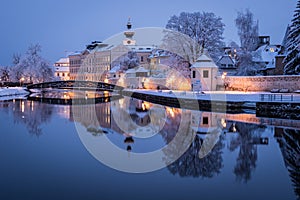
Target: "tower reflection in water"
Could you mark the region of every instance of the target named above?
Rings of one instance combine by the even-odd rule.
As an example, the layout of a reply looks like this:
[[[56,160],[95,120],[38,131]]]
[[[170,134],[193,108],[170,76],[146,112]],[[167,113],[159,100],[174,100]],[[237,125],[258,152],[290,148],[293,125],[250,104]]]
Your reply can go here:
[[[135,138],[147,138],[157,133],[164,141],[166,145],[173,139],[177,132],[179,124],[185,118],[183,126],[187,135],[193,135],[194,139],[191,143],[189,148],[180,158],[166,168],[173,174],[177,174],[180,176],[201,177],[210,178],[219,174],[224,166],[223,153],[226,148],[231,152],[238,151],[234,167],[232,170],[238,182],[246,182],[250,181],[255,168],[257,167],[258,149],[258,145],[268,145],[270,135],[275,137],[280,148],[286,168],[287,168],[294,187],[295,193],[299,198],[299,170],[300,166],[299,130],[293,127],[289,128],[271,128],[262,124],[262,122],[276,127],[279,122],[277,119],[262,119],[250,114],[229,114],[184,110],[157,105],[142,101],[130,98],[125,98],[110,102],[91,105],[52,105],[23,99],[1,102],[0,106],[4,112],[12,114],[15,123],[20,124],[24,124],[30,134],[41,136],[43,133],[42,125],[51,122],[54,113],[65,119],[81,123],[92,135],[96,136],[104,134],[119,134],[122,139],[124,144],[123,148],[128,151],[135,151],[134,145],[141,141]],[[201,149],[205,143],[204,140],[211,137],[208,141],[214,144],[212,150],[206,155],[200,158]],[[281,124],[290,125],[298,126],[299,121],[281,120]],[[175,150],[182,145],[179,141],[173,145]],[[132,123],[128,123],[128,117],[131,118]],[[169,156],[173,152],[164,152]],[[112,111],[119,114],[112,116]],[[265,132],[270,133],[266,138]],[[74,116],[82,116],[79,118],[74,118]],[[92,113],[96,112],[96,118]]]

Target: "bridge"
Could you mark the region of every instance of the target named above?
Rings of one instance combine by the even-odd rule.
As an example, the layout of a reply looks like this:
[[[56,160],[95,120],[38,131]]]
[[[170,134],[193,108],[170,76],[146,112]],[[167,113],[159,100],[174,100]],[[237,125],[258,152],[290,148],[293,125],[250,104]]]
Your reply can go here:
[[[30,92],[36,92],[37,90],[52,89],[64,89],[83,90],[102,91],[119,92],[123,90],[124,89],[123,87],[107,83],[102,82],[84,81],[69,80],[67,81],[62,81],[46,82],[28,85],[27,88]]]

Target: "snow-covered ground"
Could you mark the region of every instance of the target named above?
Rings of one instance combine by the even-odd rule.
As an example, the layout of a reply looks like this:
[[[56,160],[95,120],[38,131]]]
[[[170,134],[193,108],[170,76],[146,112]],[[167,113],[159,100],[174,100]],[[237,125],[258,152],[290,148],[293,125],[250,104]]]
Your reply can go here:
[[[0,88],[0,101],[12,99],[16,97],[24,96],[28,94],[28,91],[24,90],[26,89],[22,87],[8,87],[10,88],[2,87],[4,88]]]
[[[225,91],[227,92],[219,91],[214,91],[202,93],[197,93],[189,91],[175,91],[165,90],[161,91],[153,90],[145,90],[137,89],[139,90],[131,89],[125,89],[126,91],[137,92],[141,93],[154,95],[159,96],[182,98],[190,99],[211,100],[223,101],[238,102],[258,102],[262,101],[279,102],[296,102],[300,103],[300,94],[296,93],[291,94],[283,93],[255,92],[247,92]],[[0,88],[0,101],[23,97],[29,93],[22,87],[12,87],[10,88]]]
[[[203,93],[198,93],[189,91],[183,92],[185,91],[176,91],[164,90],[160,91],[154,90],[143,90],[137,89],[139,90],[126,89],[126,91],[139,92],[144,94],[148,94],[160,96],[181,98],[205,100],[227,101],[234,102],[258,102],[262,101],[279,102],[300,102],[300,94],[282,93],[259,92],[250,92],[228,91],[206,91]]]

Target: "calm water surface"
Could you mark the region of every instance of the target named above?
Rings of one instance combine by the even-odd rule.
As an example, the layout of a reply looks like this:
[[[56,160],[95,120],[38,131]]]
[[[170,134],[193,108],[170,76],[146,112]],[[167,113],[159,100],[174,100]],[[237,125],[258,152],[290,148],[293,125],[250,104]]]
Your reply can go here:
[[[275,119],[261,119],[252,114],[227,114],[185,110],[178,109],[156,105],[129,98],[122,98],[115,101],[93,105],[55,105],[26,100],[15,100],[0,102],[0,199],[184,199],[297,199],[300,195],[299,184],[300,174],[299,170],[300,160],[299,148],[300,134],[299,121]],[[171,164],[161,169],[146,173],[127,173],[113,169],[97,159],[96,153],[101,153],[113,158],[117,156],[108,149],[100,145],[91,150],[88,146],[88,141],[100,142],[106,138],[114,145],[127,154],[124,162],[130,162],[133,154],[151,152],[170,144],[178,132],[180,122],[188,133],[194,136],[187,151],[178,159]],[[205,139],[210,137],[213,144],[212,150],[200,160],[199,151],[204,144]],[[173,148],[180,149],[181,143],[177,142]],[[79,133],[78,128],[86,131]]]

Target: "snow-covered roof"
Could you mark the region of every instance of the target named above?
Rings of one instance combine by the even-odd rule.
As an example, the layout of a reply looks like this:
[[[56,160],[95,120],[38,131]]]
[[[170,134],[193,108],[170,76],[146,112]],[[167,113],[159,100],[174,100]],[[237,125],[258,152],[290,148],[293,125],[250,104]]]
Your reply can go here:
[[[68,57],[69,56],[73,56],[82,54],[82,52],[80,51],[77,51],[69,53]]]
[[[56,63],[58,64],[63,63],[69,63],[69,58],[60,58]]]
[[[120,70],[120,65],[116,65],[118,66],[114,66],[109,72],[110,73],[115,73]]]
[[[232,65],[233,68],[236,68],[235,63],[235,59],[234,59],[230,56],[228,54],[224,54],[226,55],[221,56],[217,62],[216,61],[217,66],[218,64],[220,68],[229,68],[229,65]],[[221,66],[223,65],[227,65],[225,67]]]
[[[89,53],[92,53],[104,51],[108,51],[112,49],[114,46],[115,48],[115,45],[111,45],[102,43],[97,43],[95,44],[87,45],[87,51],[88,49]]]
[[[211,58],[204,53],[202,53],[198,58],[194,64],[193,62],[193,66],[192,64],[191,68],[200,68],[204,67],[204,68],[208,67],[213,68],[217,68],[216,64],[215,64]]]
[[[278,54],[281,48],[281,46],[279,45],[267,45],[267,44],[260,47],[254,52],[253,53],[253,61],[255,62],[262,63],[266,63],[266,68],[275,68],[275,58]]]
[[[129,74],[136,73],[136,71],[133,67],[132,69],[129,69],[124,73]]]
[[[164,57],[168,57],[169,56],[167,52],[163,50],[159,50],[161,49],[157,50],[147,57],[149,58],[152,59],[150,58]]]
[[[133,45],[128,47],[130,48],[130,49],[135,52],[152,52],[156,47],[148,45]]]
[[[69,67],[66,67],[56,66],[54,70],[56,71],[54,72],[69,72]]]
[[[148,70],[143,67],[139,67],[136,71],[137,72],[145,72],[146,73],[150,71]]]

